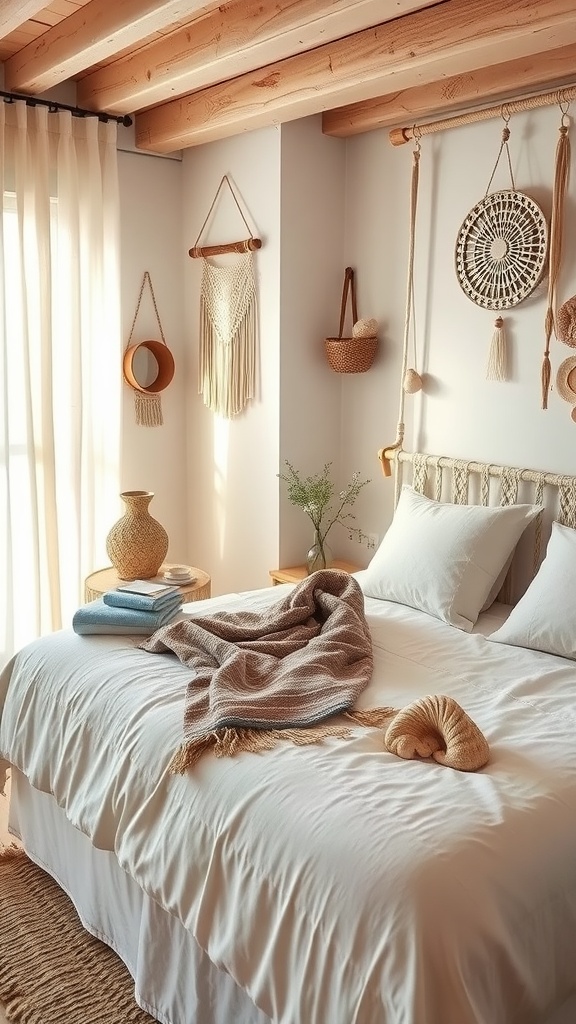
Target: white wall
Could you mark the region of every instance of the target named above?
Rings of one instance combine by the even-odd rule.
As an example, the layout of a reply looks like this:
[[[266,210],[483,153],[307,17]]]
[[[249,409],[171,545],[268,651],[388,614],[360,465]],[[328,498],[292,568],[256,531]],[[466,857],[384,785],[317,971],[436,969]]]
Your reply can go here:
[[[165,339],[175,359],[175,376],[161,396],[164,424],[158,428],[136,425],[133,392],[126,384],[123,389],[121,470],[121,490],[137,489],[153,491],[155,495],[149,511],[167,530],[169,538],[168,561],[190,563],[193,555],[188,543],[185,407],[186,394],[185,369],[184,294],[181,222],[182,198],[182,164],[177,161],[128,152],[119,152],[119,174],[121,213],[121,287],[124,348],[127,344],[144,272],[149,271]],[[146,286],[132,339],[133,343],[146,340],[161,340],[150,292]],[[124,144],[123,132],[119,128],[119,145]],[[125,511],[119,498],[119,516]]]
[[[287,457],[306,472],[315,472],[332,459],[339,487],[357,470],[371,481],[356,506],[356,526],[381,536],[392,516],[392,482],[382,477],[376,451],[396,438],[405,311],[412,145],[393,149],[384,130],[343,141],[322,137],[319,118],[311,118],[185,151],[182,164],[121,154],[123,221],[123,300],[125,331],[129,327],[143,269],[151,270],[165,327],[177,359],[177,375],[164,404],[166,426],[159,431],[135,427],[126,395],[123,486],[149,487],[157,492],[151,509],[170,532],[173,559],[200,565],[212,573],[214,593],[267,585],[269,568],[301,561],[311,535],[307,516],[288,505],[276,475]],[[425,393],[405,398],[406,447],[468,458],[574,473],[573,442],[576,436],[568,405],[552,390],[548,412],[540,410],[540,370],[544,339],[546,279],[529,299],[504,314],[513,371],[509,383],[486,381],[485,371],[495,315],[474,305],[461,290],[454,272],[454,248],[458,229],[472,205],[485,194],[500,144],[501,122],[494,120],[423,138],[415,258],[417,368],[426,375]],[[209,413],[197,392],[198,310],[201,265],[188,257],[223,173],[231,175],[254,233],[264,240],[255,258],[259,305],[261,374],[258,399],[231,422]],[[374,316],[381,322],[379,353],[367,374],[335,375],[324,361],[323,337],[336,331],[343,271],[347,263],[356,269],[360,316]],[[513,117],[510,143],[516,187],[531,193],[549,217],[559,114],[553,107]],[[560,303],[576,291],[573,269],[576,243],[569,228],[574,218],[576,178],[572,177],[566,208],[566,245],[558,293]],[[203,241],[225,241],[244,235],[244,228],[229,197],[220,202]],[[371,553],[336,528],[329,539],[335,553],[364,566]],[[553,373],[572,350],[552,341]],[[492,187],[501,189],[510,183],[506,164],[501,162]]]
[[[184,152],[182,222],[186,333],[186,412],[189,551],[191,560],[211,573],[213,594],[267,585],[267,570],[278,563],[278,497],[277,493],[278,433],[280,257],[280,193],[279,189],[280,131],[272,127]],[[257,398],[239,415],[228,421],[206,409],[198,392],[199,302],[202,261],[190,259],[186,253],[195,243],[220,182],[227,173],[254,235],[262,239],[262,249],[254,256],[258,307],[259,380]],[[200,242],[215,244],[247,238],[247,230],[228,190],[224,188]],[[228,255],[215,258],[221,264],[236,258]]]
[[[321,118],[314,117],[288,123],[281,129],[281,280],[280,303],[280,385],[279,390],[280,434],[279,471],[285,471],[285,459],[306,475],[318,473],[326,462],[332,462],[333,478],[336,484],[340,477],[340,406],[341,378],[331,370],[325,358],[324,337],[338,332],[343,270],[342,257],[344,234],[345,172],[345,142],[321,135]],[[312,526],[307,516],[287,501],[284,484],[280,484],[279,566],[301,565],[313,539]]]
[[[502,122],[496,119],[422,138],[415,266],[415,295],[419,370],[427,375],[423,396],[406,396],[406,446],[434,453],[574,474],[576,426],[570,418],[570,407],[552,390],[548,412],[540,409],[540,372],[544,342],[544,321],[547,303],[547,277],[527,300],[503,313],[511,361],[510,382],[486,381],[486,365],[496,314],[474,305],[461,290],[453,267],[457,232],[470,209],[485,195],[500,145]],[[395,439],[404,323],[412,144],[393,149],[385,132],[373,132],[348,141],[346,254],[359,273],[361,314],[378,316],[384,324],[382,352],[372,371],[344,384],[342,409],[342,461],[349,468],[369,450],[373,467],[376,448]],[[510,148],[516,189],[530,193],[549,218],[560,112],[555,108],[544,108],[512,118]],[[566,242],[558,293],[559,304],[576,292],[574,223],[576,176],[572,175],[566,207]],[[364,519],[370,529],[384,531],[392,511],[392,484],[381,477],[366,505]],[[491,190],[511,187],[505,156],[500,162]],[[557,366],[573,351],[554,340],[551,349],[554,382]]]

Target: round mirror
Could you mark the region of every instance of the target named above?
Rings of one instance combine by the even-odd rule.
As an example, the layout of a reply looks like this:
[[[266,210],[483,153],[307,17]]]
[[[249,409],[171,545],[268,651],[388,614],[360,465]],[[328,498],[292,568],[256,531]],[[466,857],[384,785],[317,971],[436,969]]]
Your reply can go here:
[[[124,377],[127,383],[137,391],[148,393],[157,393],[165,389],[171,381],[174,374],[174,360],[170,351],[166,345],[160,342],[149,340],[127,348],[124,355],[123,366]]]

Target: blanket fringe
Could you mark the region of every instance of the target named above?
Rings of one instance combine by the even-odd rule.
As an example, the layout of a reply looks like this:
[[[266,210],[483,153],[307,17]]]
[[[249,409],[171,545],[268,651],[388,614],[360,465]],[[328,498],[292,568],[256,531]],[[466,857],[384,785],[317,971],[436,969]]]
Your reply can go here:
[[[397,709],[383,706],[370,709],[352,710],[345,713],[346,717],[352,720],[358,725],[366,727],[382,728],[390,724],[391,716],[397,715]]]
[[[255,753],[259,753],[273,749],[280,741],[287,741],[300,746],[318,744],[328,737],[343,738],[350,736],[351,731],[348,726],[321,724],[314,727],[271,730],[243,728],[223,728],[184,743],[178,750],[170,762],[168,769],[170,774],[184,774],[188,769],[193,767],[209,749],[217,757],[233,756],[241,751]]]

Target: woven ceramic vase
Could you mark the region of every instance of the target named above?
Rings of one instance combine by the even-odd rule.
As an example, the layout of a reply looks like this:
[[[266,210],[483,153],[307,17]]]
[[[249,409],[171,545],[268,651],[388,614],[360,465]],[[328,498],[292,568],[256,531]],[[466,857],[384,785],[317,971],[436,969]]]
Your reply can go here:
[[[152,578],[156,575],[167,554],[168,546],[168,536],[162,525],[149,514],[148,507],[155,494],[148,491],[126,491],[120,495],[126,506],[125,514],[114,525],[107,536],[106,549],[111,562],[121,579],[127,580]]]

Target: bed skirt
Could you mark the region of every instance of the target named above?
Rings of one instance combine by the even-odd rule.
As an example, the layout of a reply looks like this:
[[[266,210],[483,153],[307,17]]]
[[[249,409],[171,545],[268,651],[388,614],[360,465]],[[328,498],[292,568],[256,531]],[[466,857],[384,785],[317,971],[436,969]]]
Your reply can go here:
[[[126,965],[135,982],[135,999],[140,1007],[163,1024],[269,1024],[271,1019],[262,1013],[228,975],[213,964],[180,922],[147,896],[119,865],[113,853],[94,848],[87,837],[71,825],[53,798],[32,788],[24,775],[13,767],[11,775],[10,831],[22,841],[30,858],[47,871],[69,895],[85,928],[116,951]]]
[[[139,1006],[163,1024],[271,1024],[270,1018],[261,1012],[229,976],[214,965],[183,926],[143,892],[123,870],[110,852],[94,848],[87,837],[71,825],[52,797],[33,789],[24,775],[12,768],[9,830],[21,840],[30,858],[50,873],[71,898],[86,929],[114,949],[126,965],[135,982],[135,998]],[[576,1019],[576,997],[569,997],[543,1024],[573,1024]],[[326,1024],[326,1021],[310,1021],[305,1024]],[[381,1024],[398,1024],[394,1020]],[[409,1024],[426,1024],[422,1020]]]

